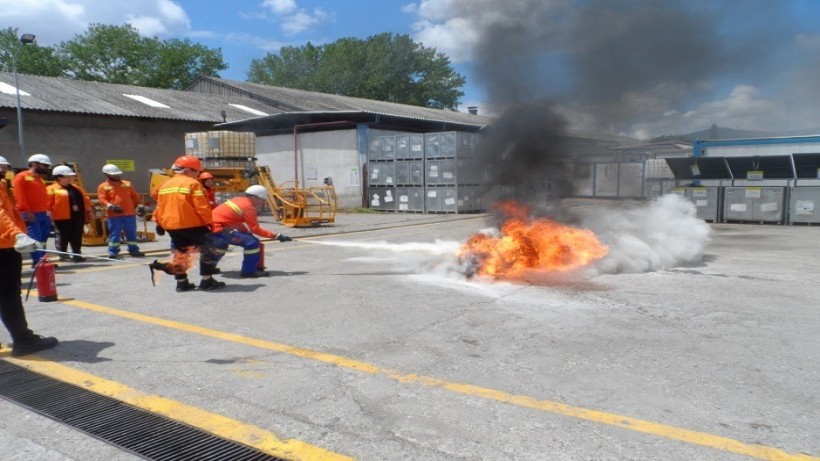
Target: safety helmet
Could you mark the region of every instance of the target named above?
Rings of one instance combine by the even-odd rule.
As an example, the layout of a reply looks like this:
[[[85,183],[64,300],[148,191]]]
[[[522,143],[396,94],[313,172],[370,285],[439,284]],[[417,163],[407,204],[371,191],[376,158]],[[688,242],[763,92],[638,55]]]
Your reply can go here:
[[[52,170],[52,175],[55,176],[76,176],[76,173],[68,166],[65,165],[61,165],[56,167]]]
[[[176,159],[174,165],[180,168],[186,168],[191,169],[197,171],[202,171],[201,161],[196,157],[192,156],[184,155]]]
[[[31,155],[28,159],[28,164],[35,163],[39,163],[45,165],[51,166],[52,162],[50,158],[46,155],[41,153]]]
[[[252,185],[245,190],[245,194],[252,195],[264,200],[268,200],[268,191],[264,186],[260,185]]]
[[[199,179],[203,181],[209,179],[214,179],[214,177],[211,173],[204,171],[200,173],[199,178]]]
[[[3,165],[10,166],[10,164],[4,157],[0,156],[0,165]]]
[[[122,174],[122,170],[117,166],[113,164],[105,164],[102,169],[102,173],[106,174],[107,175],[112,175],[116,176]]]

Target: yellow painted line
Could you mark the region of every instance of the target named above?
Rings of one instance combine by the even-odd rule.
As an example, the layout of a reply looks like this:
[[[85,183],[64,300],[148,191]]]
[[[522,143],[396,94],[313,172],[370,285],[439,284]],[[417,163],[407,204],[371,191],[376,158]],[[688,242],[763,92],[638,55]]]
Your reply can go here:
[[[76,300],[60,300],[65,304],[93,311],[236,343],[292,355],[374,375],[385,376],[401,383],[422,385],[427,387],[444,389],[459,394],[476,397],[618,427],[634,431],[747,456],[763,460],[778,461],[820,461],[820,457],[801,454],[793,454],[776,448],[755,444],[750,444],[729,438],[616,414],[574,406],[553,401],[537,399],[473,385],[449,381],[417,374],[408,374],[342,356],[254,338],[127,311],[120,310]]]
[[[329,460],[350,460],[354,459],[294,439],[282,440],[272,433],[258,427],[200,409],[171,399],[143,393],[134,388],[34,356],[27,356],[24,360],[10,357],[8,351],[0,354],[6,361],[25,367],[32,371],[115,399],[186,424],[221,437],[250,446],[268,454],[290,460],[310,461]]]

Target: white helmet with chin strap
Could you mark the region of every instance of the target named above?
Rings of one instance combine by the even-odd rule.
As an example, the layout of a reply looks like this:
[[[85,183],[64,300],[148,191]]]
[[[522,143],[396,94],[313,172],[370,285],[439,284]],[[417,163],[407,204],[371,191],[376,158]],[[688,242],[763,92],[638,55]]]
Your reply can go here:
[[[53,164],[51,160],[47,155],[40,153],[32,155],[28,158],[28,164],[35,163],[39,163],[45,165],[51,166]]]
[[[122,175],[122,170],[117,166],[113,164],[107,164],[103,166],[102,170],[103,174],[116,176],[117,175]]]
[[[10,166],[10,163],[4,157],[0,156],[0,165]]]
[[[263,200],[268,200],[268,191],[264,186],[260,185],[252,185],[245,190],[245,194],[252,195],[257,197]]]

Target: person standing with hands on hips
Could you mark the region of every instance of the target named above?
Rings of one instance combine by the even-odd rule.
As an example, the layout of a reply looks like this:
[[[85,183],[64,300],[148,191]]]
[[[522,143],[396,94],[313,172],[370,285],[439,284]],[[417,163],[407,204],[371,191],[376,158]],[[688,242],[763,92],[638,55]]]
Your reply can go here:
[[[13,186],[17,210],[24,221],[29,236],[39,243],[39,248],[45,248],[51,229],[51,219],[48,212],[48,197],[46,187],[43,178],[48,175],[52,165],[50,158],[44,154],[38,153],[29,157],[28,162],[29,169],[18,173],[13,180]],[[41,251],[31,251],[32,266],[36,265],[45,253]]]
[[[93,212],[90,201],[85,191],[78,185],[73,182],[76,174],[69,166],[61,165],[53,169],[52,174],[55,178],[55,182],[47,187],[49,209],[56,229],[56,244],[58,251],[67,252],[69,243],[74,256],[60,255],[61,260],[72,260],[76,262],[84,262],[85,258],[81,256],[83,232],[84,225],[90,222]]]
[[[137,244],[137,233],[136,216],[138,208],[142,208],[139,197],[130,182],[122,179],[122,170],[114,164],[107,164],[101,169],[107,180],[99,185],[97,190],[99,203],[107,210],[109,238],[109,258],[116,260],[119,256],[121,241],[121,234],[125,232],[129,255],[136,257],[146,256],[140,250]]]
[[[21,296],[22,254],[27,254],[42,248],[39,242],[29,236],[24,230],[26,226],[16,211],[10,196],[0,187],[0,245],[0,318],[13,340],[12,355],[17,356],[25,355],[55,347],[59,343],[56,338],[37,335],[29,329]]]

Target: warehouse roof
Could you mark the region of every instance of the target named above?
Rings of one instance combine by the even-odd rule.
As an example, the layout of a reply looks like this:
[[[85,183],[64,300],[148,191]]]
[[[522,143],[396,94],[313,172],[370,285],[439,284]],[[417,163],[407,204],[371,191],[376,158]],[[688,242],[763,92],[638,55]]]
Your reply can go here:
[[[318,114],[343,112],[381,115],[396,118],[412,119],[429,122],[439,122],[480,128],[491,123],[493,119],[488,117],[466,113],[381,101],[309,91],[201,76],[188,89],[187,91],[223,94],[227,91],[263,101],[286,112],[298,112]],[[282,119],[281,115],[270,119]]]
[[[81,114],[208,122],[216,123],[224,121],[221,113],[224,109],[227,120],[239,120],[273,114],[281,111],[261,102],[237,96],[217,96],[191,92],[75,80],[70,79],[19,74],[21,108],[25,110],[61,112]],[[16,91],[13,74],[0,71],[0,108],[16,108]]]

